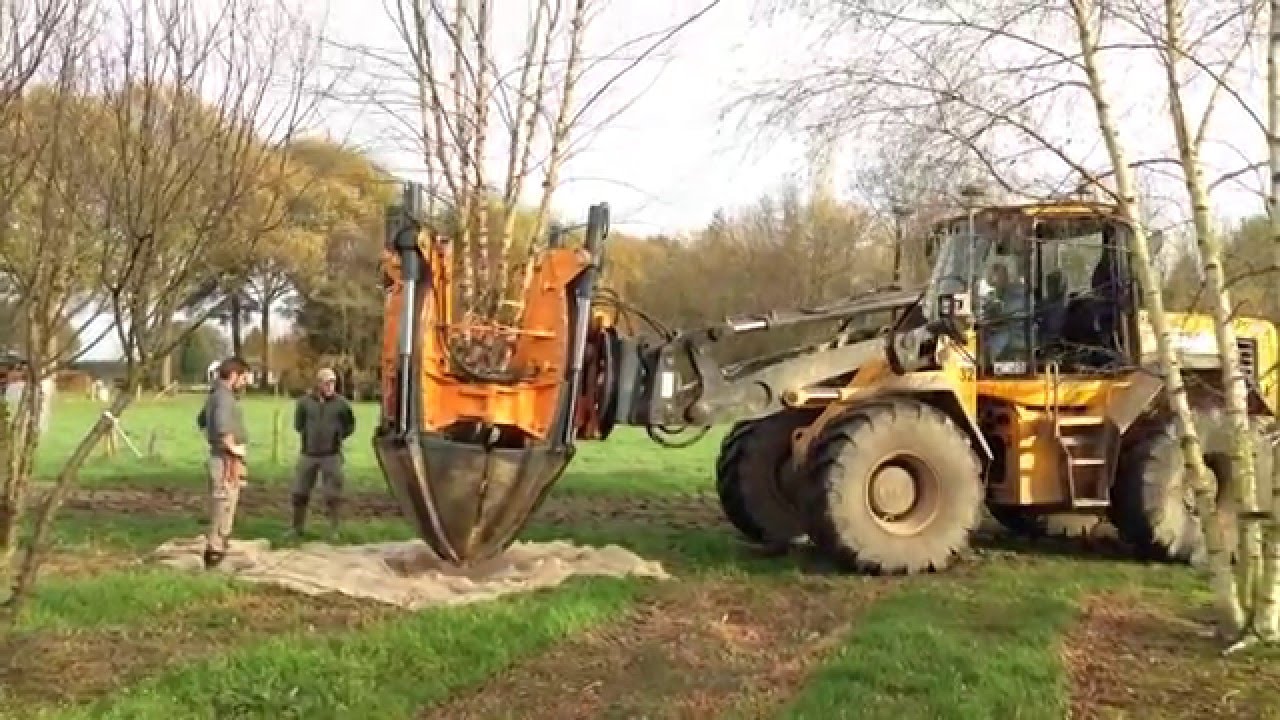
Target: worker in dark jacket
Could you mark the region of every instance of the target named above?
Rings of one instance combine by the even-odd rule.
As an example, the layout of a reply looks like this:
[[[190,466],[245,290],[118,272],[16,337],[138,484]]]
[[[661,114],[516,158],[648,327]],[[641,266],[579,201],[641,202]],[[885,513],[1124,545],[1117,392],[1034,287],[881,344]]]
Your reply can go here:
[[[355,431],[355,420],[350,404],[342,395],[336,392],[336,376],[330,368],[323,368],[318,373],[315,389],[299,399],[295,408],[294,427],[300,438],[300,456],[297,464],[295,481],[291,491],[293,513],[292,522],[293,533],[297,536],[303,535],[309,501],[319,475],[323,478],[326,503],[332,531],[336,533],[339,526],[344,481],[342,444]]]

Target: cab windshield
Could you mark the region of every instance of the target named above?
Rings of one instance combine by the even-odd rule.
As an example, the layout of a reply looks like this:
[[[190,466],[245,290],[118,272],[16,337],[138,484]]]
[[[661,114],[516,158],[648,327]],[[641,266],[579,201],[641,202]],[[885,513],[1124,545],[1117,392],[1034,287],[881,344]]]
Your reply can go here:
[[[937,320],[938,298],[943,295],[962,293],[969,293],[971,297],[975,294],[974,283],[982,268],[991,243],[987,237],[970,235],[966,229],[962,232],[947,232],[940,236],[935,259],[926,290],[922,309],[929,320]]]

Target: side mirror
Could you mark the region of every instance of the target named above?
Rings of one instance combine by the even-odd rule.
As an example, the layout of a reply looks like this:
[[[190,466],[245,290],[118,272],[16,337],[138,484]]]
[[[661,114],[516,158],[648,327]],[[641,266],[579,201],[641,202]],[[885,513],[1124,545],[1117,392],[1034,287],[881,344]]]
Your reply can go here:
[[[973,314],[971,304],[970,293],[961,292],[940,295],[937,299],[937,315],[941,318],[949,320],[967,320],[972,318]]]

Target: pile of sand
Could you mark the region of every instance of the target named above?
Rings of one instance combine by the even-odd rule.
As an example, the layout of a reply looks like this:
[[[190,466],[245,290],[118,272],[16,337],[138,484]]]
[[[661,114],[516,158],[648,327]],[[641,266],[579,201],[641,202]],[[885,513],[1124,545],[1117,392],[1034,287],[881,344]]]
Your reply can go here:
[[[582,547],[566,542],[514,543],[503,555],[467,568],[456,568],[440,560],[422,540],[351,546],[334,546],[323,543],[308,543],[296,548],[271,549],[267,539],[234,541],[218,570],[248,581],[277,585],[310,595],[336,593],[383,602],[412,610],[435,605],[455,605],[493,599],[501,595],[557,586],[574,575],[639,576],[666,579],[670,577],[659,563],[648,561],[618,546]],[[158,547],[150,557],[172,567],[203,572],[204,537],[174,539]]]

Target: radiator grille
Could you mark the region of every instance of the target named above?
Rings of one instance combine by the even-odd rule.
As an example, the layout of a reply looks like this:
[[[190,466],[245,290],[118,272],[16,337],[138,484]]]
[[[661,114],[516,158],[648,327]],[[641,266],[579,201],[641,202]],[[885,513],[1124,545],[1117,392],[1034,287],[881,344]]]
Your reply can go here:
[[[1237,338],[1237,345],[1241,372],[1248,386],[1256,390],[1258,386],[1258,372],[1256,354],[1256,340],[1252,338]]]

